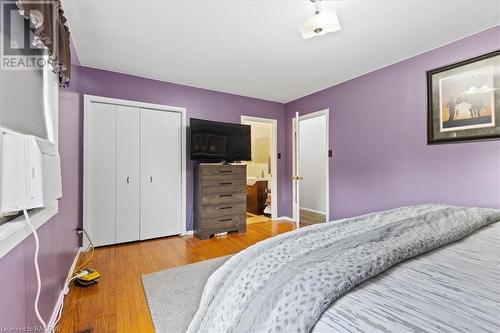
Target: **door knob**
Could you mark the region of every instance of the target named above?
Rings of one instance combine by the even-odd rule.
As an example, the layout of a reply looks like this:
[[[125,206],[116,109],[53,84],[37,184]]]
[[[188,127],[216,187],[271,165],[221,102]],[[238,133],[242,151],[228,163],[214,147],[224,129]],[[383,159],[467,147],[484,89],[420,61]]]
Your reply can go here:
[[[153,179],[152,176],[150,176],[150,182],[151,184]]]
[[[126,181],[128,185],[129,183],[129,176],[127,176]]]
[[[305,179],[301,176],[293,176],[292,175],[291,180],[302,180]]]

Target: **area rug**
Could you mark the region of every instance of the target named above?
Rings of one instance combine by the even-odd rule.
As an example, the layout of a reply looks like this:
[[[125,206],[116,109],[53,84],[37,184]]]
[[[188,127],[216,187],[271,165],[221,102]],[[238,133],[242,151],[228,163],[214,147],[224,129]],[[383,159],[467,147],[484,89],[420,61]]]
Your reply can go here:
[[[226,256],[177,267],[153,273],[142,275],[142,281],[150,313],[156,333],[185,333],[198,308],[204,286],[209,276],[227,260],[231,256]]]

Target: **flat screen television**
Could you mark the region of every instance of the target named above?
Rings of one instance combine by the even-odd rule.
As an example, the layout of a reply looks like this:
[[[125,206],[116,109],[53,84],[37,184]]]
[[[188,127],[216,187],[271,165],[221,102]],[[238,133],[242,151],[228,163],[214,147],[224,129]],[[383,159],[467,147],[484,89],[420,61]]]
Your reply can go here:
[[[251,127],[247,125],[211,121],[192,118],[190,120],[191,144],[191,160],[203,162],[220,162],[227,163],[237,161],[247,161],[251,160]]]

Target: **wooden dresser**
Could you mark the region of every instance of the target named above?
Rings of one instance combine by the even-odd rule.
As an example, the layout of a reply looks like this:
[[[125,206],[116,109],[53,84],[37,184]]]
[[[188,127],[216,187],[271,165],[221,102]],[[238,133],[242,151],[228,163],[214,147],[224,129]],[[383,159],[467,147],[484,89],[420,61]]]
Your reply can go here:
[[[194,206],[195,204],[194,221],[195,235],[201,239],[207,239],[212,235],[217,233],[233,231],[246,232],[246,165],[237,165],[205,164],[203,163],[195,166],[195,181]]]

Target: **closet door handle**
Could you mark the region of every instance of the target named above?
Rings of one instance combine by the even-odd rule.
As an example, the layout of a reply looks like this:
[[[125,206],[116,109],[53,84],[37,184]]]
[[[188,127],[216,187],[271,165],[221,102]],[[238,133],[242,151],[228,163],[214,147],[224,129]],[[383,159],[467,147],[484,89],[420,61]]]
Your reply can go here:
[[[150,175],[150,183],[152,183],[153,179],[152,175],[151,177]]]
[[[219,209],[221,210],[232,209],[232,206],[229,206],[225,207],[220,207]]]
[[[232,194],[222,194],[224,195],[219,195],[221,198],[226,197],[232,197]]]
[[[220,182],[220,185],[231,185],[234,183],[230,182]]]
[[[219,170],[219,173],[232,173],[232,170]]]
[[[127,184],[131,183],[129,181],[130,179],[128,175],[126,179]]]

